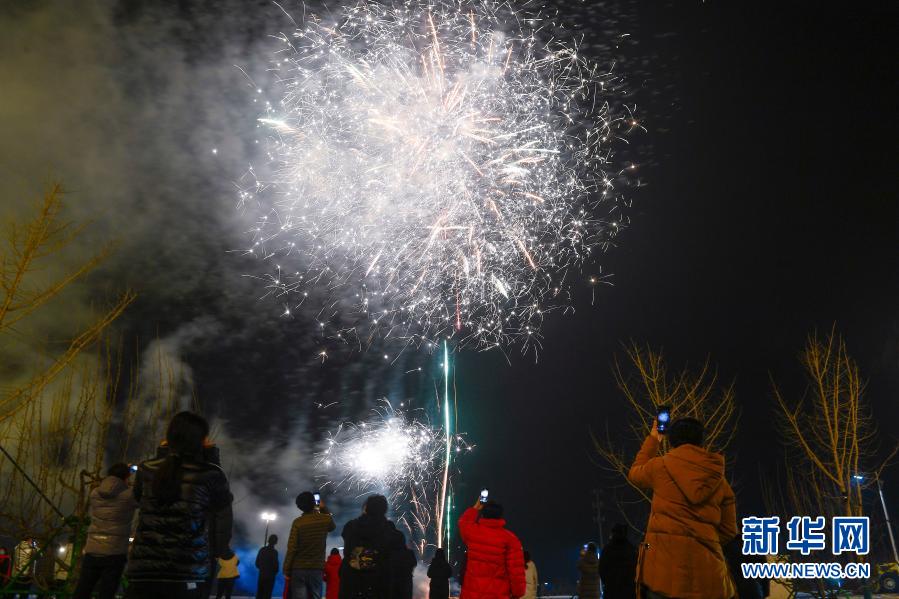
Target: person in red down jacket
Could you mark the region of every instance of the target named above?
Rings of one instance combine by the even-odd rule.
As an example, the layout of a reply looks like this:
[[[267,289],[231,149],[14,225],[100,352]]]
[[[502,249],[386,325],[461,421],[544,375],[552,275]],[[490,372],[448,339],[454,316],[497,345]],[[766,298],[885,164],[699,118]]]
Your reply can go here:
[[[324,567],[324,574],[323,579],[326,584],[326,599],[338,599],[339,595],[340,579],[340,569],[342,564],[342,560],[339,549],[333,547]]]
[[[484,503],[478,501],[474,507],[468,509],[459,520],[459,528],[461,536],[468,549],[467,561],[460,599],[506,599],[523,597],[526,591],[525,565],[522,544],[512,532],[505,529],[502,506],[492,501]]]

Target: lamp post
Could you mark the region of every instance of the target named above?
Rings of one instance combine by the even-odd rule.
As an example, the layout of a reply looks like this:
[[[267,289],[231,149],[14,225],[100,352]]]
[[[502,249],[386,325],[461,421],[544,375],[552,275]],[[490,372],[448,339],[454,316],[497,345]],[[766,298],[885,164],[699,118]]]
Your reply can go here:
[[[262,520],[266,522],[264,542],[263,541],[263,546],[267,544],[269,536],[269,524],[276,519],[277,515],[273,512],[262,512],[260,516]]]
[[[883,489],[883,483],[878,474],[875,474],[875,478],[883,512],[892,550],[894,562],[899,564],[899,557],[890,518],[885,500]],[[865,475],[861,474],[856,474],[851,477],[860,485],[865,479]]]
[[[899,553],[897,553],[897,547],[892,528],[890,519],[884,497],[882,480],[878,476],[876,480],[880,499],[890,540],[893,553],[894,562],[899,563]]]

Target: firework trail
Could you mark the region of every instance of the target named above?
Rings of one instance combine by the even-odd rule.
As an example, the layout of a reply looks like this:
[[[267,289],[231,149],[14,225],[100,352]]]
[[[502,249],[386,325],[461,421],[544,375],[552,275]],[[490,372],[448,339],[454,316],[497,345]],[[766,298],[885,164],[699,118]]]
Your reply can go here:
[[[627,112],[613,107],[618,80],[580,55],[557,23],[496,0],[411,0],[392,3],[364,1],[345,8],[334,24],[308,17],[291,33],[279,36],[283,45],[272,66],[279,85],[258,125],[268,133],[268,165],[250,172],[256,183],[241,193],[242,201],[261,209],[250,252],[273,262],[273,273],[264,277],[270,292],[284,300],[286,316],[314,293],[327,295],[323,311],[339,328],[352,318],[384,334],[418,343],[454,335],[457,346],[495,347],[510,341],[534,342],[546,311],[567,305],[572,285],[587,279],[572,273],[606,245],[623,225],[617,208],[626,169],[614,165],[611,147],[636,124]]]

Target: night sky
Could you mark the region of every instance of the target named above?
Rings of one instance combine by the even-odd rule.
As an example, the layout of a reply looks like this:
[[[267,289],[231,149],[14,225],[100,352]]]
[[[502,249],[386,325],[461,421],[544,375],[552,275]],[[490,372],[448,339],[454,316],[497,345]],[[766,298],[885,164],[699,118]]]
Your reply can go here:
[[[591,520],[590,489],[613,483],[594,462],[588,430],[614,429],[624,403],[616,391],[609,364],[629,339],[663,349],[673,366],[699,365],[709,354],[724,382],[734,379],[743,417],[735,444],[738,511],[762,514],[759,475],[770,475],[783,454],[772,429],[774,408],[768,374],[791,391],[803,389],[798,355],[809,332],[826,333],[835,321],[869,381],[868,393],[885,447],[899,438],[891,424],[899,415],[899,319],[897,313],[897,219],[894,158],[896,153],[895,80],[892,73],[896,11],[880,8],[829,10],[785,7],[783,3],[639,3],[636,14],[639,54],[657,56],[672,71],[650,74],[664,82],[672,103],[652,95],[649,126],[654,164],[643,172],[645,186],[636,192],[631,227],[605,261],[615,285],[600,292],[592,309],[586,301],[574,317],[552,319],[545,328],[545,347],[536,367],[520,359],[505,369],[500,357],[467,356],[463,358],[477,406],[466,411],[468,428],[481,444],[478,459],[465,471],[465,479],[487,482],[508,497],[509,520],[550,576],[573,576],[571,565],[580,544],[597,536]],[[899,471],[887,471],[892,498],[899,494]],[[652,128],[657,119],[665,131]]]
[[[884,448],[897,439],[899,385],[899,304],[897,258],[895,33],[898,13],[894,3],[826,4],[681,0],[558,4],[561,16],[591,39],[626,33],[629,40],[613,50],[647,132],[636,140],[640,186],[631,190],[630,225],[600,262],[612,285],[598,286],[593,306],[588,291],[575,299],[576,314],[547,318],[540,355],[461,352],[456,363],[461,428],[478,448],[463,462],[456,502],[469,503],[483,485],[505,506],[509,524],[531,552],[544,579],[573,580],[577,549],[598,534],[591,518],[590,491],[617,483],[598,467],[589,432],[621,429],[623,404],[611,374],[612,359],[629,340],[664,349],[673,369],[711,357],[723,382],[734,380],[742,416],[731,469],[741,513],[761,513],[759,476],[770,476],[784,453],[773,434],[770,376],[796,394],[803,388],[798,356],[808,334],[838,327],[862,369]],[[356,415],[397,386],[395,373],[366,354],[315,362],[310,317],[284,322],[243,275],[259,266],[235,253],[244,230],[235,212],[234,180],[246,167],[245,132],[254,119],[237,65],[247,65],[280,14],[267,3],[92,3],[83,13],[48,1],[34,6],[15,3],[0,9],[0,173],[4,212],[12,212],[49,178],[60,177],[72,191],[74,216],[91,218],[97,238],[122,237],[120,253],[91,280],[91,291],[102,294],[131,285],[141,297],[119,325],[122,334],[184,363],[207,413],[219,417],[239,448],[254,448],[230,470],[247,484],[247,505],[265,504],[267,493],[293,497],[294,473],[306,482],[309,446],[300,447],[300,465],[279,458],[301,436],[312,444],[332,420],[315,405],[342,399],[341,417]],[[44,335],[64,335],[71,305],[40,325]],[[888,497],[899,514],[899,468],[886,471]],[[72,299],[85,311],[90,293]]]

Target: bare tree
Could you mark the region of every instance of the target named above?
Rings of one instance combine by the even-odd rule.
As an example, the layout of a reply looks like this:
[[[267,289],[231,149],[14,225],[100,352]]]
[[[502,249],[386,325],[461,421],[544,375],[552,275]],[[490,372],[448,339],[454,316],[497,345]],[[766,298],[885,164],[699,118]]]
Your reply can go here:
[[[719,386],[718,375],[708,359],[696,371],[686,368],[671,375],[662,352],[630,342],[625,351],[628,367],[624,367],[616,356],[613,371],[617,385],[623,396],[630,421],[625,439],[621,441],[621,435],[613,435],[607,430],[604,439],[593,436],[594,445],[604,465],[630,484],[626,477],[637,449],[649,430],[660,406],[671,406],[673,417],[693,417],[703,422],[705,429],[705,447],[711,451],[724,452],[733,439],[738,418],[733,385]],[[645,491],[631,485],[645,501],[650,500]],[[663,451],[667,450],[667,443],[663,443]]]
[[[829,520],[836,516],[865,516],[863,490],[878,479],[882,470],[896,453],[897,446],[885,456],[877,457],[876,428],[864,396],[865,385],[856,362],[850,356],[845,342],[834,326],[826,336],[810,335],[799,357],[805,376],[805,389],[792,398],[772,380],[773,395],[776,401],[779,433],[787,448],[785,467],[779,476],[761,478],[764,498],[769,513],[780,515],[782,523],[797,515],[823,516]],[[838,594],[821,580],[814,582],[784,581],[782,585],[793,590],[809,589],[816,597],[832,597]],[[813,561],[819,558],[792,552],[780,558],[796,561]],[[865,561],[866,557],[844,554],[833,559],[840,562]]]
[[[819,512],[836,515],[854,516],[863,515],[862,488],[856,475],[866,473],[878,476],[899,448],[893,448],[886,459],[877,460],[876,427],[864,398],[865,385],[856,363],[849,355],[846,344],[834,327],[824,339],[815,334],[810,335],[800,357],[806,376],[806,390],[796,398],[788,398],[772,380],[773,391],[777,404],[782,437],[789,446],[792,480],[800,489],[791,502],[805,503],[831,497],[830,508]],[[809,491],[814,491],[814,499],[809,497]]]
[[[58,275],[47,280],[47,273],[63,264],[82,235],[84,228],[63,220],[63,192],[58,184],[52,186],[35,205],[35,214],[25,223],[11,222],[7,224],[0,251],[0,341],[8,345],[18,345],[33,351],[36,340],[23,338],[19,331],[29,317],[34,317],[38,311],[90,272],[105,259],[111,248],[107,246]],[[74,335],[63,350],[56,353],[44,351],[43,364],[23,383],[3,388],[0,392],[0,422],[10,418],[36,397],[86,349],[96,342],[115,319],[119,317],[136,296],[130,292],[124,292],[113,304]]]
[[[109,355],[108,347],[98,343],[135,297],[131,292],[122,293],[112,304],[76,326],[75,317],[64,320],[72,334],[61,344],[54,340],[46,343],[35,332],[34,323],[49,320],[66,290],[73,289],[110,254],[110,244],[80,260],[85,228],[64,220],[63,191],[55,184],[29,207],[32,214],[25,219],[8,221],[0,238],[0,346],[8,356],[28,356],[19,369],[8,369],[0,391],[0,475],[0,533],[18,539],[37,536],[43,549],[55,535],[72,526],[70,515],[83,516],[91,473],[98,473],[105,455],[109,425],[113,421],[117,387],[109,378],[113,372],[102,358]]]

